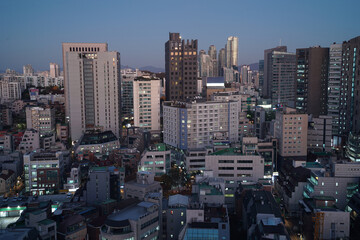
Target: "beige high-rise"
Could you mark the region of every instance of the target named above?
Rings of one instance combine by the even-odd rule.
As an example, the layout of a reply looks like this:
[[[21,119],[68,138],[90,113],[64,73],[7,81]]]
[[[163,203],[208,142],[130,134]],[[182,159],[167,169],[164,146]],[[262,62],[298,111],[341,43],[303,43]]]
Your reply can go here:
[[[117,52],[107,52],[107,43],[63,43],[63,56],[64,82],[66,105],[66,116],[70,126],[70,135],[73,141],[78,140],[84,131],[93,129],[110,130],[118,137],[120,130],[120,78],[120,54]]]

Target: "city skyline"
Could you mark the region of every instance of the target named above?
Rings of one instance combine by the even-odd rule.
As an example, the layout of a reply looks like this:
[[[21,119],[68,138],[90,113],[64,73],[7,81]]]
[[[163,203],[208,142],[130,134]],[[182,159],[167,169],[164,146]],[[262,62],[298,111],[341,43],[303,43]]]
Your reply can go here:
[[[0,71],[10,68],[20,71],[23,65],[32,64],[35,70],[48,70],[50,62],[59,63],[62,69],[61,42],[107,42],[111,47],[110,51],[119,51],[122,56],[122,64],[134,67],[152,66],[165,69],[164,56],[164,45],[167,40],[169,32],[180,32],[185,39],[199,39],[199,49],[207,50],[210,45],[215,45],[218,50],[225,47],[226,41],[229,36],[237,36],[239,40],[239,65],[254,63],[263,58],[263,50],[275,47],[281,44],[288,46],[289,52],[295,52],[296,48],[303,48],[319,45],[323,47],[328,47],[334,42],[340,43],[345,40],[358,36],[360,28],[351,23],[360,22],[360,17],[356,13],[356,9],[360,6],[360,2],[352,1],[352,7],[346,10],[346,14],[339,11],[340,3],[335,1],[327,1],[327,6],[320,2],[303,1],[298,3],[291,3],[283,1],[270,2],[266,1],[248,2],[226,1],[219,5],[209,3],[205,5],[203,1],[191,2],[193,14],[187,14],[183,17],[187,4],[186,0],[183,5],[174,7],[165,1],[160,1],[155,4],[143,1],[137,2],[111,2],[101,5],[87,1],[85,5],[81,2],[53,2],[49,3],[44,1],[30,2],[23,1],[19,9],[19,2],[4,1],[0,2],[0,25],[4,33],[0,37]],[[86,17],[86,12],[96,13]],[[81,17],[79,11],[83,13],[85,17]],[[172,21],[163,21],[170,17]],[[338,16],[335,21],[332,16]]]

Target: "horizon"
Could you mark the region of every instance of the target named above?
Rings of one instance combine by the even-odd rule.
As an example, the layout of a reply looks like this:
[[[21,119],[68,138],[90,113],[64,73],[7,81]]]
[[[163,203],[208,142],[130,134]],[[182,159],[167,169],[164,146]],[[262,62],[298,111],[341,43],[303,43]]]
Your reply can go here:
[[[62,59],[61,42],[107,42],[110,51],[119,51],[121,58],[121,64],[136,68],[151,66],[164,69],[165,43],[168,39],[168,32],[179,32],[183,39],[197,39],[199,44],[198,51],[203,50],[207,51],[210,45],[215,45],[217,51],[225,46],[227,37],[236,35],[239,39],[239,65],[256,63],[263,58],[264,50],[278,46],[280,42],[287,47],[289,52],[295,52],[297,48],[302,48],[316,46],[328,47],[334,42],[340,43],[360,35],[360,26],[352,23],[360,21],[360,16],[355,12],[360,6],[360,2],[354,1],[351,8],[346,11],[340,11],[341,2],[331,0],[325,5],[320,2],[312,2],[308,0],[299,2],[290,2],[282,0],[271,2],[264,0],[253,2],[223,1],[220,5],[215,1],[200,1],[192,2],[187,0],[178,6],[163,0],[158,0],[156,4],[145,1],[132,2],[128,1],[122,2],[109,1],[103,4],[93,1],[76,1],[49,2],[41,0],[34,2],[5,0],[0,3],[1,14],[0,19],[3,33],[0,37],[0,71],[4,71],[8,68],[20,71],[24,65],[31,64],[36,71],[48,71],[50,62],[58,63],[62,69]],[[86,12],[96,13],[87,17]],[[188,14],[189,9],[194,12]],[[188,8],[190,3],[193,8]]]

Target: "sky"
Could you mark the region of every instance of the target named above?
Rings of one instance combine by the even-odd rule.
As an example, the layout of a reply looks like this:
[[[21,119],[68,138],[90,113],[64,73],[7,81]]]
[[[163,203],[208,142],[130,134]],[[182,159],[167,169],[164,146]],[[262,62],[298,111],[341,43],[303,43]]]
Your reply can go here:
[[[281,40],[282,45],[287,45],[290,52],[295,52],[297,48],[308,47],[318,45],[327,47],[334,42],[341,42],[360,35],[360,0],[215,0],[130,0],[98,1],[86,0],[33,0],[0,0],[0,71],[10,68],[20,71],[25,64],[32,64],[35,70],[48,70],[50,61],[62,64],[61,42],[107,42],[111,51],[119,51],[121,55],[121,64],[135,67],[152,66],[164,68],[164,45],[168,38],[169,32],[179,32],[183,39],[198,39],[199,49],[207,49],[212,43],[218,50],[226,45],[227,36],[239,36],[239,64],[248,64],[256,62],[263,58],[264,49],[278,46]]]

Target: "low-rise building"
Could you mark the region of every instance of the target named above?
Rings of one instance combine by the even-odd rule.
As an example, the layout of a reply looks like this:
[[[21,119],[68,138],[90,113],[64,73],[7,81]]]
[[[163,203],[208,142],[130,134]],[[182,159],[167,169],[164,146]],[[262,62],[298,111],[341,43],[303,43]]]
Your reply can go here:
[[[26,107],[26,124],[28,129],[34,129],[38,131],[39,131],[40,135],[51,133],[55,131],[55,111],[53,108],[33,107]]]
[[[299,201],[303,210],[301,220],[304,223],[302,231],[305,236],[305,239],[348,239],[350,236],[350,213],[339,210],[335,205],[335,200],[333,197],[315,196],[311,199],[304,199],[303,201]]]
[[[145,172],[146,171],[142,171],[137,173],[137,176],[136,181],[130,181],[125,183],[125,199],[132,198],[138,199],[143,201],[147,193],[156,192],[162,193],[162,189],[160,183],[160,182],[154,180],[155,173]]]
[[[13,187],[16,182],[16,176],[14,171],[10,170],[5,170],[5,169],[1,171],[0,176],[0,194],[6,193],[7,192]]]
[[[58,224],[57,238],[58,240],[79,239],[87,239],[87,227],[86,220],[83,216],[76,214],[72,215],[70,215],[65,217],[62,222]]]
[[[130,206],[122,210],[115,212],[107,217],[105,223],[101,229],[101,233],[100,235],[101,239],[115,240],[116,239],[158,239],[160,236],[159,207],[157,204],[150,202],[142,202],[136,205]]]
[[[77,143],[75,147],[75,153],[86,152],[99,153],[108,155],[112,150],[120,148],[120,144],[118,139],[112,131],[106,131],[104,132],[88,132],[83,134],[80,139]]]
[[[139,164],[139,171],[145,171],[155,173],[155,176],[160,176],[164,174],[168,173],[171,167],[171,150],[167,149],[165,144],[158,144],[153,147],[151,147],[145,150],[142,155]]]
[[[24,162],[25,184],[25,191],[30,193],[32,195],[40,195],[53,194],[58,192],[61,187],[64,168],[64,166],[68,161],[69,156],[67,152],[63,152],[31,152],[23,156]]]

